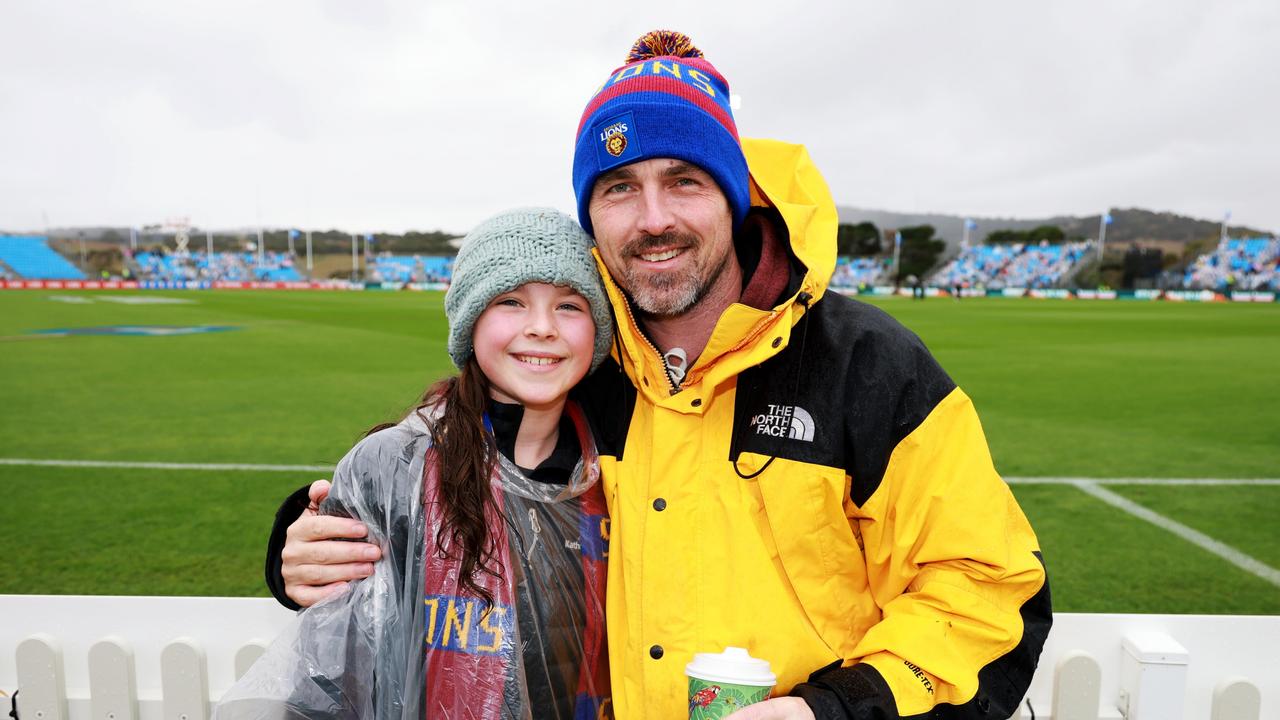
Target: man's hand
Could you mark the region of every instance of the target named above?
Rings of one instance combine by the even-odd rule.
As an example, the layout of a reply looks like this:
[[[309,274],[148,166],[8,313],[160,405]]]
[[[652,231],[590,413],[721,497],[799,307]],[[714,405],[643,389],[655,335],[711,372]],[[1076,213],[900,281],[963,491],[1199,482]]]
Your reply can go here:
[[[779,697],[750,705],[727,716],[724,720],[816,720],[813,712],[804,700],[794,697]]]
[[[367,577],[373,573],[373,562],[380,558],[382,552],[376,545],[336,539],[359,539],[368,536],[365,525],[354,519],[317,515],[318,506],[328,495],[331,485],[329,481],[319,479],[309,489],[310,505],[287,530],[286,541],[281,553],[281,575],[285,582],[285,593],[295,602],[304,607],[309,607],[324,598],[347,588],[347,582]]]

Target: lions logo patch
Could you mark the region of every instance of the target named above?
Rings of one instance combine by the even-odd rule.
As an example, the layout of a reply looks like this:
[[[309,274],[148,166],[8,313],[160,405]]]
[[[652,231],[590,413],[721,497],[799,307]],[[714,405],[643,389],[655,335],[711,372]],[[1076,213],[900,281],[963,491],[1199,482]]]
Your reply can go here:
[[[615,157],[620,156],[625,150],[627,146],[626,136],[622,134],[618,134],[609,137],[605,142],[606,151]]]
[[[600,168],[603,171],[638,160],[641,154],[636,126],[631,112],[622,115],[610,117],[594,125],[592,131],[598,150],[597,155]]]

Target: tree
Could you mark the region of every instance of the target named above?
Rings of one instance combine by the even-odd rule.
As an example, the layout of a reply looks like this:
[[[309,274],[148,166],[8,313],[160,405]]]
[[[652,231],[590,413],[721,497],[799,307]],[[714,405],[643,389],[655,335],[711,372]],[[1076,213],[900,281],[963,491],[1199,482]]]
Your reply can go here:
[[[1028,231],[1012,230],[1008,229],[996,230],[988,234],[984,240],[984,244],[1038,244],[1044,240],[1052,244],[1059,244],[1065,241],[1066,236],[1063,230],[1057,226],[1051,225],[1042,225]]]
[[[899,229],[902,236],[902,245],[900,250],[898,280],[909,275],[923,277],[926,272],[933,267],[946,245],[945,241],[934,237],[936,230],[930,224]]]
[[[1008,244],[1025,243],[1027,240],[1027,234],[1020,231],[1004,229],[1006,230],[996,230],[988,233],[984,241],[985,244]]]
[[[1035,228],[1028,233],[1028,242],[1032,244],[1038,244],[1044,240],[1051,244],[1059,244],[1065,241],[1065,232],[1060,228],[1053,225],[1043,225]]]
[[[872,222],[863,222],[855,225],[845,224],[839,224],[837,232],[837,250],[839,255],[846,256],[869,256],[881,253],[880,231]]]

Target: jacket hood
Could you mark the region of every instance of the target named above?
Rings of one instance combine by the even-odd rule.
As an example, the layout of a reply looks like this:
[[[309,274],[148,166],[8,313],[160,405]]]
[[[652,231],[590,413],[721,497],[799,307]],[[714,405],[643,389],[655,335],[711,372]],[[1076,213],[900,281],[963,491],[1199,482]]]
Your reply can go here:
[[[822,298],[835,267],[837,215],[828,187],[803,146],[771,140],[743,139],[742,144],[751,174],[751,205],[776,208],[785,223],[788,249],[806,269],[798,289],[771,309],[756,309],[736,302],[722,313],[703,352],[685,376],[682,390],[709,381],[711,387],[772,356],[787,346],[792,326],[804,315],[805,307]],[[593,250],[617,317],[619,361],[638,389],[660,404],[674,393],[658,351],[643,334],[621,290],[610,275],[597,250]]]
[[[816,302],[825,292],[835,269],[838,216],[828,186],[803,145],[760,139],[743,139],[743,146],[753,180],[752,206],[774,206],[782,216],[787,228],[789,249],[807,268],[800,290],[809,293]]]

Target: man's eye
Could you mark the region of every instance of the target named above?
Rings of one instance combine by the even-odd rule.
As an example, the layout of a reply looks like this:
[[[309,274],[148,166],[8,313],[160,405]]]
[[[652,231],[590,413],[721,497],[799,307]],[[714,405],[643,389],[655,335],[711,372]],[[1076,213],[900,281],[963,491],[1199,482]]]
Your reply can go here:
[[[687,178],[678,178],[675,184],[679,186],[691,186],[700,184],[694,179],[685,177]]]
[[[618,183],[608,187],[605,191],[606,194],[626,192],[631,189],[631,185],[628,183]]]

